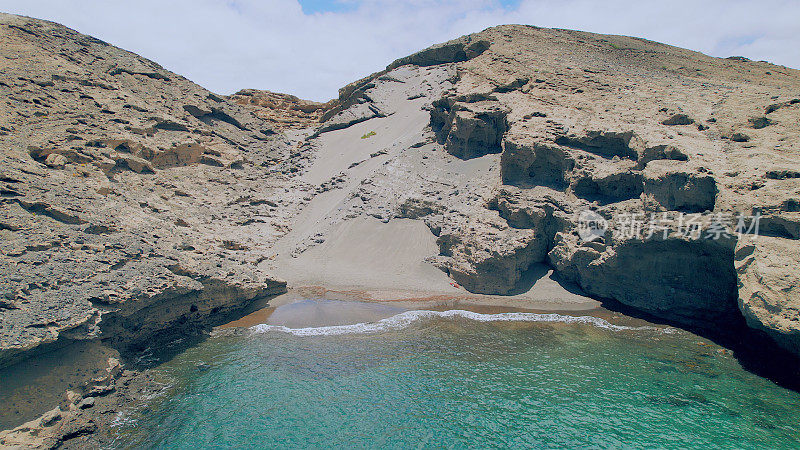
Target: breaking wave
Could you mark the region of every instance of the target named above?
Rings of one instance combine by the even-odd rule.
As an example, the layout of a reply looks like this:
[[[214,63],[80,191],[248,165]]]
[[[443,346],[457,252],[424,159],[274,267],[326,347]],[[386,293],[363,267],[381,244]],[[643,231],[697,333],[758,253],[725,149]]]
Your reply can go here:
[[[290,328],[285,326],[262,324],[256,325],[250,328],[254,332],[260,333],[273,332],[284,332],[299,336],[321,336],[377,333],[403,329],[417,322],[434,319],[449,319],[460,318],[482,322],[533,322],[577,324],[584,324],[614,331],[629,330],[657,330],[658,328],[650,326],[632,327],[612,324],[605,319],[589,316],[572,316],[553,313],[531,313],[515,312],[491,314],[484,314],[463,310],[434,311],[424,310],[411,310],[375,322],[346,325],[300,328]]]

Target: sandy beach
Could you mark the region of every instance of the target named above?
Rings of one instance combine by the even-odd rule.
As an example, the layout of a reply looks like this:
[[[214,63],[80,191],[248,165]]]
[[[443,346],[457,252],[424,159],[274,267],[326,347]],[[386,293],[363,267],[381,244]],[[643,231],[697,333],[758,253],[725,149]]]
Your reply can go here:
[[[302,293],[322,298],[385,302],[411,307],[474,305],[509,307],[537,310],[590,310],[600,306],[600,302],[582,294],[581,290],[573,284],[562,281],[555,277],[552,268],[542,264],[534,264],[523,276],[514,292],[509,295],[488,295],[471,293],[459,286],[442,271],[427,261],[439,252],[435,237],[422,221],[407,219],[394,219],[385,223],[369,216],[347,220],[337,225],[328,240],[297,255],[279,255],[275,273],[287,280],[290,288]],[[285,301],[279,296],[270,303]]]

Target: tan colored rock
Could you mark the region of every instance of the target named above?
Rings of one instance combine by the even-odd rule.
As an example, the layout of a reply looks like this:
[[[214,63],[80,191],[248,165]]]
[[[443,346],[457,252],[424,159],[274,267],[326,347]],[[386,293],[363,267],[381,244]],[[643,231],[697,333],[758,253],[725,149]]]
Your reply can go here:
[[[141,158],[130,155],[119,154],[113,156],[118,167],[128,168],[138,174],[145,173],[154,173],[154,170],[149,162]]]
[[[256,115],[266,120],[277,129],[312,127],[318,125],[322,116],[330,107],[330,103],[323,103],[303,100],[291,95],[252,89],[244,89],[228,97],[233,102],[253,109]],[[269,131],[266,135],[272,134]]]
[[[653,196],[658,203],[668,210],[691,212],[713,211],[718,190],[715,178],[711,175],[687,171],[686,167],[679,163],[675,163],[669,159],[662,161],[655,161],[649,164],[643,174],[644,193]]]
[[[436,134],[438,142],[444,145],[447,152],[461,159],[470,159],[493,153],[500,153],[502,149],[502,138],[508,128],[506,117],[509,111],[493,98],[488,96],[478,96],[462,98],[446,98],[433,102],[431,113],[431,125]]]
[[[60,154],[56,153],[50,153],[45,159],[44,163],[49,167],[59,169],[63,169],[68,162],[67,158]]]
[[[746,239],[738,243],[735,256],[735,266],[737,274],[739,306],[749,325],[765,331],[781,345],[796,354],[800,354],[800,288],[797,282],[797,263],[800,259],[800,248],[795,240],[776,237],[761,236],[756,239]]]

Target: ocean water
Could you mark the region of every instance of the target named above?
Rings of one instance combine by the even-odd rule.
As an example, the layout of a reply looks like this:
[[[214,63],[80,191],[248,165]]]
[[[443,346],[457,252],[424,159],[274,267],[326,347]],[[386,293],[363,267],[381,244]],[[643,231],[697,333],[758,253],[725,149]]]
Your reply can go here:
[[[687,332],[666,327],[630,327],[613,325],[595,317],[576,318],[552,314],[407,311],[373,323],[309,328],[263,325],[213,337],[153,370],[172,381],[165,394],[128,413],[119,421],[117,447],[182,448],[655,448],[798,448],[800,444],[800,395],[742,369],[730,352]]]

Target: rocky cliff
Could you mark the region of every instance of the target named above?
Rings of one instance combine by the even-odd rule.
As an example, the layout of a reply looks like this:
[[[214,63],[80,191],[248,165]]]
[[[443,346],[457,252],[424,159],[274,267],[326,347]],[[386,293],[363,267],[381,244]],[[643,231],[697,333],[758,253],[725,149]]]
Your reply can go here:
[[[284,290],[285,283],[271,274],[337,235],[342,225],[364,217],[384,222],[400,219],[423,222],[437,242],[438,254],[427,259],[469,292],[513,296],[531,267],[544,262],[588,293],[687,326],[721,329],[742,318],[794,353],[800,354],[797,272],[800,231],[800,71],[740,58],[721,59],[640,39],[524,26],[501,26],[426,49],[340,90],[339,98],[325,105],[260,91],[244,90],[229,98],[219,97],[145,59],[52,23],[6,15],[0,17],[1,162],[0,166],[0,365],[68,340],[101,338],[129,347],[173,327],[201,325],[221,313]]]
[[[282,292],[286,282],[255,269],[254,264],[264,254],[254,251],[283,232],[282,211],[298,207],[287,187],[286,177],[277,166],[292,151],[270,124],[239,105],[215,95],[148,60],[52,23],[3,14],[0,18],[0,222],[0,367],[32,354],[77,340],[102,338],[124,347],[142,344],[164,330],[180,331],[200,326],[224,312],[241,308],[252,300]]]
[[[750,326],[765,330],[780,344],[798,354],[798,299],[796,261],[800,245],[799,180],[798,115],[800,111],[800,71],[739,58],[720,59],[640,39],[514,26],[489,29],[479,37],[493,43],[485,53],[459,65],[455,91],[433,105],[431,126],[452,126],[444,140],[441,131],[436,135],[446,151],[460,158],[485,152],[501,152],[497,184],[486,204],[514,231],[499,241],[519,243],[508,249],[476,258],[466,251],[470,245],[487,250],[480,237],[457,230],[445,236],[454,253],[441,264],[466,286],[503,293],[530,262],[544,260],[592,295],[613,299],[640,310],[684,324],[712,328],[722,327],[741,314]],[[596,240],[580,239],[581,212],[590,211],[606,220],[609,230]],[[481,266],[486,257],[514,262],[497,274],[496,265]],[[463,151],[463,142],[472,139],[485,151]],[[493,133],[475,133],[482,127],[504,133],[500,143]],[[497,115],[506,110],[505,123],[498,125]],[[444,122],[441,110],[450,111]],[[699,225],[687,228],[690,219]]]
[[[780,345],[798,355],[800,338],[796,260],[800,249],[800,164],[798,143],[800,104],[800,71],[737,57],[722,59],[641,39],[515,25],[498,27],[427,49],[389,65],[386,69],[343,88],[308,143],[317,161],[323,161],[330,146],[350,133],[377,140],[371,148],[338,155],[352,164],[325,173],[343,195],[298,250],[328,240],[339,229],[334,225],[365,214],[386,221],[401,218],[424,221],[436,237],[440,254],[429,259],[469,292],[508,295],[519,292],[525,272],[536,263],[545,263],[588,293],[682,325],[709,330],[723,330],[745,320],[752,327],[766,332]],[[588,236],[581,235],[586,216],[603,225],[603,232]],[[321,165],[312,157],[308,172],[317,173]],[[362,164],[379,159],[368,171]]]

